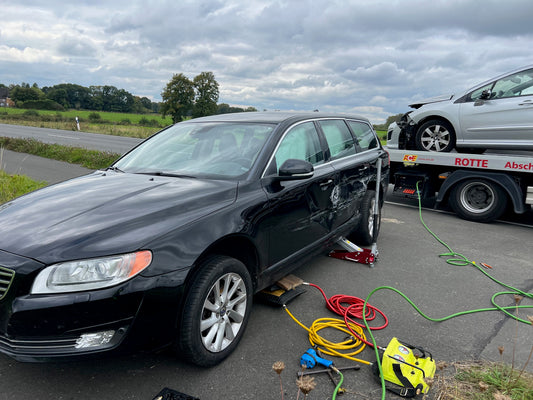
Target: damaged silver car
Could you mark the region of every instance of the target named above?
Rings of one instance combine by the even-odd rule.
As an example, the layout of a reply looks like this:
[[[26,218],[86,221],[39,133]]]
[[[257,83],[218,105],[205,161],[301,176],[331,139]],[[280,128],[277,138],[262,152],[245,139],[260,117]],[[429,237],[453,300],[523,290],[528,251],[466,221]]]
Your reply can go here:
[[[487,149],[500,149],[533,150],[533,64],[507,73],[480,84],[458,95],[441,96],[408,105],[413,109],[402,116],[400,121],[393,123],[388,127],[387,142],[388,148],[407,149],[414,149],[422,151],[449,152],[454,149],[459,152],[482,153]]]

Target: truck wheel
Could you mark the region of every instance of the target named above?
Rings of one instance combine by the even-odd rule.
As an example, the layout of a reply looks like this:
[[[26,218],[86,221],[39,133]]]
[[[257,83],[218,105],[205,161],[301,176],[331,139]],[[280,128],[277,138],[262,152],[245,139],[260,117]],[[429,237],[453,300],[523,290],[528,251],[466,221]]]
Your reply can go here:
[[[378,212],[377,229],[374,229],[374,212],[375,196],[376,194],[374,190],[367,190],[362,200],[360,208],[361,212],[361,220],[357,228],[351,233],[350,238],[355,244],[364,246],[372,244],[377,238],[379,233],[381,220],[381,207],[378,207]]]
[[[243,263],[233,258],[224,256],[215,256],[203,262],[198,273],[193,279],[185,301],[180,329],[179,341],[176,345],[176,349],[185,360],[200,366],[213,366],[225,359],[236,347],[242,336],[249,318],[252,305],[253,288],[249,272]]]
[[[507,197],[505,192],[499,185],[487,180],[482,179],[476,180],[471,179],[458,183],[453,189],[450,196],[450,205],[455,212],[461,217],[468,220],[480,222],[488,222],[496,219],[502,215],[507,206]]]
[[[421,151],[446,152],[450,152],[455,146],[456,139],[454,129],[449,122],[442,120],[430,120],[419,127],[416,134],[415,141],[417,149]]]

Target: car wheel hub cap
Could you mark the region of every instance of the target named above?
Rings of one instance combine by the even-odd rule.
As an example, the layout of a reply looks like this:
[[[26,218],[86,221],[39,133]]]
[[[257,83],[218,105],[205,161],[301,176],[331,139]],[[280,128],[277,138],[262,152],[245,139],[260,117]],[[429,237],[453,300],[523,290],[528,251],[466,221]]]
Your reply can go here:
[[[246,313],[247,301],[247,294],[245,284],[243,280],[238,274],[232,273],[228,273],[219,278],[213,285],[209,291],[203,305],[200,323],[200,333],[203,344],[207,350],[217,353],[223,350],[231,344],[240,330]]]
[[[445,147],[449,145],[450,141],[450,135],[447,129],[439,125],[435,125],[426,129],[423,134],[421,140],[424,148],[429,151],[442,151]]]

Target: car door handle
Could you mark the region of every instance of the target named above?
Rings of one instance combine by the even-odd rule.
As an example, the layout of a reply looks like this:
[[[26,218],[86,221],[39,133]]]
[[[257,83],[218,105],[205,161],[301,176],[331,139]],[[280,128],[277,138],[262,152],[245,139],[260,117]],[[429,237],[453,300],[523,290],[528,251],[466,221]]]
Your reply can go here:
[[[333,179],[328,179],[326,182],[320,183],[320,187],[326,187],[332,184],[333,183]]]
[[[533,105],[533,102],[530,100],[525,100],[524,102],[517,104],[520,106],[528,106]]]

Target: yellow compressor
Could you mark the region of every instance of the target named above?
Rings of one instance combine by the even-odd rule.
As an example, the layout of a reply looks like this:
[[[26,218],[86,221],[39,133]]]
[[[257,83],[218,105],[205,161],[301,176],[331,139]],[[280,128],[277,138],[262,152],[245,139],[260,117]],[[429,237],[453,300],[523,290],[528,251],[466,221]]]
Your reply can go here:
[[[401,343],[397,338],[392,338],[385,350],[382,359],[382,371],[384,380],[395,385],[386,385],[387,389],[403,397],[414,397],[420,394],[427,394],[429,387],[425,379],[434,377],[436,365],[431,354],[420,347],[413,346],[405,343]],[[376,368],[375,371],[377,374],[377,367],[375,363]],[[413,350],[417,350],[416,355]]]

